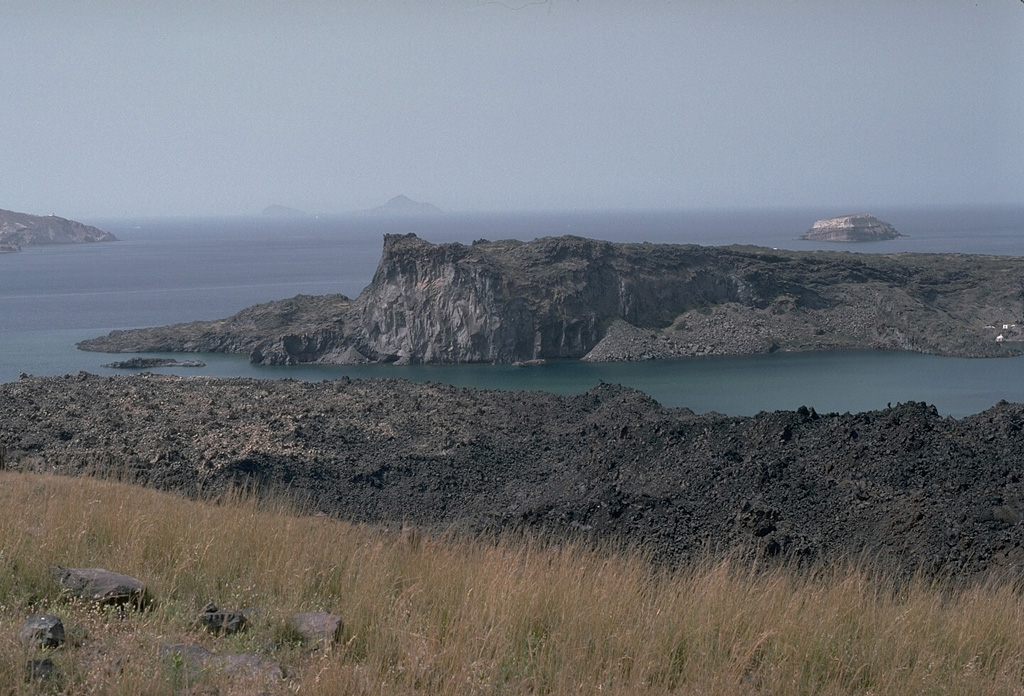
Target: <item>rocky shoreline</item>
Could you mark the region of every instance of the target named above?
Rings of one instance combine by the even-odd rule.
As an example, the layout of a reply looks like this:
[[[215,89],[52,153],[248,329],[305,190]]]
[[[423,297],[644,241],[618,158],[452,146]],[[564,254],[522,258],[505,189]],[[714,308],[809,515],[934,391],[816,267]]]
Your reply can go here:
[[[22,379],[0,386],[0,446],[7,468],[75,475],[109,475],[191,495],[206,495],[236,484],[285,493],[312,509],[356,521],[457,529],[475,533],[527,528],[558,535],[583,535],[644,545],[658,558],[672,562],[715,551],[809,560],[870,558],[890,570],[968,576],[989,571],[1018,573],[1024,563],[1024,483],[1016,465],[1024,456],[1024,405],[1003,403],[961,420],[944,417],[923,403],[908,403],[861,414],[819,414],[807,409],[736,418],[662,407],[641,392],[606,384],[579,395],[562,397],[538,392],[491,392],[391,379],[316,383],[144,375],[100,377],[83,373],[73,376]]]
[[[148,369],[172,367],[187,368],[194,368],[205,367],[206,364],[200,360],[179,360],[167,358],[150,358],[136,357],[127,360],[114,362],[102,365],[102,367],[113,369]]]
[[[273,365],[387,363],[401,364],[514,363],[553,359],[632,361],[701,355],[861,349],[903,350],[960,357],[993,357],[1019,354],[1018,346],[999,338],[995,327],[1018,321],[1024,258],[946,254],[853,254],[841,252],[798,252],[750,247],[714,247],[612,243],[573,237],[435,245],[411,235],[387,235],[381,260],[371,283],[355,300],[339,295],[297,297],[250,307],[227,319],[123,331],[78,343],[79,349],[109,352],[225,352],[247,354],[252,363]]]

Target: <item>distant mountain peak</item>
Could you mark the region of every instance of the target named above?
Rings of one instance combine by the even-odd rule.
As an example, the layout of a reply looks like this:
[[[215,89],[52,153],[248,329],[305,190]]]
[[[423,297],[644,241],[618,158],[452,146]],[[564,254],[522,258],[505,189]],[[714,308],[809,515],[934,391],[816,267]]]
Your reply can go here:
[[[418,202],[411,199],[402,193],[389,200],[384,204],[363,212],[381,215],[430,215],[444,212],[439,207],[427,202]]]
[[[262,216],[279,217],[298,217],[307,215],[304,211],[277,204],[270,204],[262,212]]]

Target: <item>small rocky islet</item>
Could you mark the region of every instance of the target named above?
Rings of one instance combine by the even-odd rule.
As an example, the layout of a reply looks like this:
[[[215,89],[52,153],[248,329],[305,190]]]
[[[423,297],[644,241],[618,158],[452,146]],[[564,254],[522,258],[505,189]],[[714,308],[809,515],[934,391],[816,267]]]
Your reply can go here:
[[[870,214],[862,213],[818,220],[800,239],[818,241],[850,243],[883,241],[896,239],[902,236],[891,224],[882,221]]]

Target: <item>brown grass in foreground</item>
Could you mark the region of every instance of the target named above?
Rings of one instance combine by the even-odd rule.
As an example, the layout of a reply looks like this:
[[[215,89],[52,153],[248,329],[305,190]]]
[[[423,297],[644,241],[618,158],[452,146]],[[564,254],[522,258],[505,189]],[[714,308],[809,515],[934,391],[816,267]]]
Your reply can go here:
[[[671,571],[654,567],[638,552],[615,553],[521,538],[487,543],[454,538],[408,537],[324,518],[291,514],[286,505],[266,505],[241,495],[209,505],[114,482],[7,473],[0,474],[0,693],[205,694],[258,693],[343,694],[793,694],[1024,693],[1024,598],[1018,586],[1004,581],[952,587],[919,580],[900,584],[848,566],[801,572],[783,569],[757,571],[726,559]],[[155,600],[148,612],[99,611],[62,596],[46,569],[49,564],[113,569],[146,580]],[[156,654],[161,644],[194,640],[219,653],[256,652],[287,666],[289,678],[237,680],[215,672],[194,673]],[[49,652],[61,673],[54,682],[26,682],[24,665],[30,656],[15,640],[18,626],[33,611],[59,614],[72,636],[69,645]],[[293,611],[335,610],[346,619],[342,644],[315,653],[292,643],[284,621]],[[213,637],[195,623],[201,607],[210,599],[225,607],[257,609],[250,630],[237,637]]]

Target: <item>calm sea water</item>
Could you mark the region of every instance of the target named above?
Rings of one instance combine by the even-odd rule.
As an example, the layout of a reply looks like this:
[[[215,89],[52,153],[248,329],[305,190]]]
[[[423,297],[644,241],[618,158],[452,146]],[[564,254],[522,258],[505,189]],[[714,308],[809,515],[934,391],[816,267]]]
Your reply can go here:
[[[899,251],[1024,255],[1024,209],[904,210],[873,210],[907,236],[899,240],[848,247],[805,242],[795,239],[817,219],[837,212],[824,210],[540,214],[532,215],[446,215],[429,218],[389,219],[367,217],[87,220],[121,238],[119,243],[28,248],[23,253],[0,255],[0,381],[13,381],[21,373],[48,375],[85,371],[115,375],[101,364],[120,357],[76,351],[74,342],[112,330],[225,317],[249,305],[299,294],[343,293],[355,297],[370,280],[379,258],[382,234],[412,232],[436,242],[573,234],[609,240],[712,244],[749,244],[792,249],[843,249],[854,253]],[[207,368],[158,370],[167,373],[321,380],[338,377],[396,376],[486,388],[544,389],[564,393],[580,392],[602,381],[636,386],[666,405],[738,415],[808,405],[820,411],[861,411],[911,399],[932,402],[944,413],[957,416],[980,411],[1002,399],[1024,402],[1024,359],[966,360],[900,353],[850,352],[844,353],[689,359],[654,363],[616,364],[552,363],[541,367],[473,366],[256,367],[240,356],[204,355]]]

